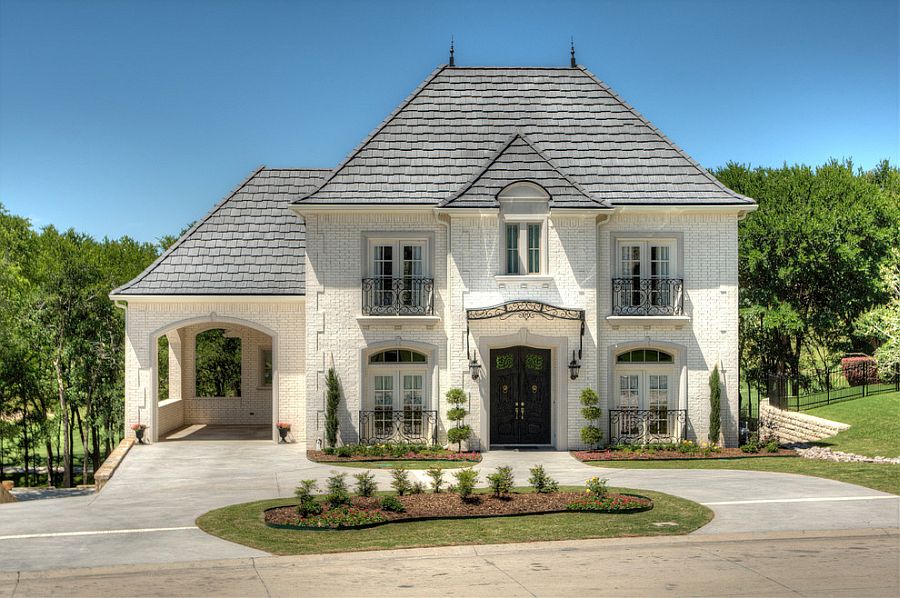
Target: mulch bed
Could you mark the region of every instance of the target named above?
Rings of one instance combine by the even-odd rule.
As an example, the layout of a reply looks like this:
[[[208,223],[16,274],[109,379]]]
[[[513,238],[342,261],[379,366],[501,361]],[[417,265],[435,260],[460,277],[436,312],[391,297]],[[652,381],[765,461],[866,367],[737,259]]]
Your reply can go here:
[[[460,453],[450,452],[443,454],[434,455],[426,453],[408,453],[402,456],[397,457],[393,456],[381,456],[355,455],[347,457],[327,454],[321,451],[309,450],[307,454],[308,459],[315,462],[329,463],[330,462],[369,462],[392,461],[420,461],[424,460],[431,461],[466,462],[477,463],[481,461],[482,457],[480,453],[468,452]]]
[[[406,509],[404,513],[398,513],[380,510],[380,497],[369,498],[353,497],[351,506],[359,509],[379,511],[386,521],[353,527],[356,529],[400,521],[529,515],[566,512],[569,504],[585,498],[585,494],[576,492],[559,492],[550,494],[528,493],[512,493],[506,497],[497,498],[492,495],[476,494],[469,500],[464,501],[457,494],[446,492],[440,494],[428,493],[398,497]],[[265,521],[268,526],[312,529],[300,525],[296,506],[292,505],[265,510]],[[622,513],[644,511],[652,508],[652,500],[634,495],[611,494],[606,497],[613,499],[620,497],[632,500],[638,499],[640,504],[634,508],[616,511]]]
[[[648,453],[628,451],[605,450],[593,451],[574,451],[570,454],[580,461],[621,461],[644,460],[681,460],[741,458],[780,457],[798,457],[797,453],[793,450],[781,448],[776,452],[772,453],[763,451],[758,453],[746,453],[737,448],[723,448],[707,455],[683,453],[676,451],[658,451],[654,453]]]

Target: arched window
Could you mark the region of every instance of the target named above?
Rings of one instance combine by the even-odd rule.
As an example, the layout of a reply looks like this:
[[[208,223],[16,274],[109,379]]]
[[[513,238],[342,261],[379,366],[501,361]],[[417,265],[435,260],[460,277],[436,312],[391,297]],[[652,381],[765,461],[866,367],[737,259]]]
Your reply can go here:
[[[410,363],[427,363],[427,357],[423,354],[415,351],[403,349],[391,349],[371,355],[369,361],[371,364]]]
[[[396,348],[373,353],[368,359],[367,394],[361,422],[361,439],[364,435],[366,441],[395,442],[431,442],[428,432],[429,428],[424,411],[428,403],[428,355],[415,350]]]
[[[673,356],[666,352],[653,349],[637,349],[617,355],[617,363],[673,363]]]
[[[677,396],[676,374],[673,355],[665,351],[649,348],[641,348],[626,351],[616,356],[613,403],[610,436],[618,442],[632,442],[641,443],[678,440],[681,430],[675,409],[678,403]]]
[[[500,205],[501,237],[501,256],[500,273],[506,275],[536,275],[547,274],[547,218],[550,196],[541,186],[528,181],[514,182],[502,190],[497,197]]]

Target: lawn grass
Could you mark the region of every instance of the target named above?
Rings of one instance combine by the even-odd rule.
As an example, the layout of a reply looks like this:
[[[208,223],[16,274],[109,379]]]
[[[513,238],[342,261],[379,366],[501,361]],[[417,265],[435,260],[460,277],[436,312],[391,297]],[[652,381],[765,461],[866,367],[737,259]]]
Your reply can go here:
[[[411,470],[424,470],[433,467],[440,467],[446,469],[452,469],[463,468],[478,465],[478,462],[466,461],[432,460],[386,460],[384,461],[365,461],[319,462],[324,466],[333,466],[369,469],[386,469],[403,468]]]
[[[203,531],[230,541],[278,555],[308,554],[455,545],[464,545],[638,536],[681,535],[695,530],[709,522],[713,516],[712,510],[692,501],[657,492],[612,488],[610,492],[628,492],[651,498],[654,502],[653,510],[637,513],[561,513],[508,517],[406,522],[389,524],[362,530],[288,530],[270,528],[264,524],[263,513],[266,508],[296,504],[292,499],[276,499],[233,505],[209,512],[198,518],[197,524]],[[582,487],[563,487],[564,491],[582,491]],[[531,490],[519,488],[520,493]]]
[[[596,467],[630,469],[706,469],[729,470],[748,470],[800,474],[826,478],[858,485],[881,491],[900,495],[900,465],[872,463],[845,463],[798,458],[713,459],[708,460],[660,461],[595,461],[587,463]]]
[[[815,443],[836,450],[869,456],[900,457],[900,393],[893,392],[830,405],[809,410],[808,414],[851,425],[851,429]]]

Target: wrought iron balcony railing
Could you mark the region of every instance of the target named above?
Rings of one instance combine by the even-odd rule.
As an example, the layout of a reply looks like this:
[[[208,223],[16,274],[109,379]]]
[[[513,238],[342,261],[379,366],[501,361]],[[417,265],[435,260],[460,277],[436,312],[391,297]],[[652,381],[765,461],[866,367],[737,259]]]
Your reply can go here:
[[[687,410],[657,409],[626,409],[609,409],[609,445],[624,444],[638,444],[671,443],[678,442],[683,439],[687,421]]]
[[[667,316],[683,314],[683,279],[645,278],[631,277],[633,278],[612,278],[612,293],[613,315],[622,316]]]
[[[423,410],[412,408],[406,408],[402,410],[376,410],[359,412],[359,444],[372,444],[396,442],[434,444],[437,439],[437,412],[432,410]]]
[[[433,279],[404,277],[398,278],[377,277],[362,279],[362,314],[373,316],[424,315],[434,315],[434,305]]]

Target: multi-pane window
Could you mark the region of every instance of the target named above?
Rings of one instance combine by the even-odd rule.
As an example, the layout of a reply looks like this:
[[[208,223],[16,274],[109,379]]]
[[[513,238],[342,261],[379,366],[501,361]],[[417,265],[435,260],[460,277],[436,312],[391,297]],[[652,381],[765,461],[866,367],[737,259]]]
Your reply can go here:
[[[671,279],[676,276],[674,261],[675,245],[673,241],[641,240],[620,241],[618,248],[618,277],[621,281],[617,286],[617,306],[627,311],[630,308],[638,309],[671,307],[675,300],[675,288]]]
[[[424,376],[420,374],[402,374],[403,386],[403,402],[404,424],[406,434],[413,435],[421,435],[423,422],[422,421],[422,412],[424,404],[423,385]]]
[[[504,250],[504,273],[509,275],[528,274],[541,274],[543,259],[542,255],[544,240],[542,223],[524,223],[507,223],[505,227]]]
[[[369,390],[371,398],[367,410],[374,410],[375,436],[385,440],[399,440],[412,437],[423,437],[428,433],[423,411],[426,407],[427,397],[426,377],[428,357],[420,352],[408,349],[389,349],[370,355],[369,360]]]
[[[528,273],[540,273],[541,256],[540,254],[541,244],[541,224],[528,224],[527,229]]]
[[[518,224],[506,224],[506,274],[520,274],[519,240],[520,228]]]
[[[668,419],[676,401],[673,395],[674,366],[672,354],[655,349],[636,349],[619,354],[616,358],[616,372],[618,384],[615,410],[621,410],[618,420],[618,429],[613,431],[617,438],[646,441],[654,437],[668,437],[676,431]]]
[[[366,293],[371,293],[364,298],[368,307],[374,307],[377,314],[400,314],[419,313],[430,302],[431,286],[427,257],[427,240],[372,239],[369,244],[369,277],[372,285],[367,288]]]
[[[392,424],[394,400],[393,386],[394,382],[394,375],[374,375],[374,411],[375,431],[378,436],[385,436],[390,434],[392,430]]]

